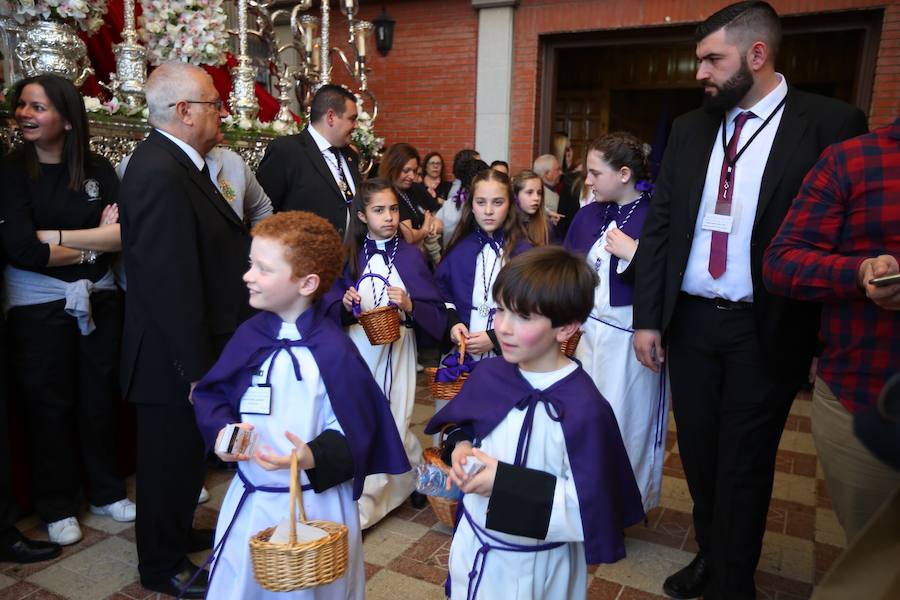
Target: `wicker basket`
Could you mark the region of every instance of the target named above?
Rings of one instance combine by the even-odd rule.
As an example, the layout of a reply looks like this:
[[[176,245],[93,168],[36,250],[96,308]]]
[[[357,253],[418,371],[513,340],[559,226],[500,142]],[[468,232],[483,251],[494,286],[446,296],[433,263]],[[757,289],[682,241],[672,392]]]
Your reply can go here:
[[[445,498],[425,495],[439,521],[451,529],[455,528],[455,519],[458,505],[458,501]],[[439,435],[439,446],[427,448],[423,451],[423,459],[424,461],[437,467],[445,473],[449,473],[450,469],[441,459],[444,443],[444,432],[450,427],[456,426],[448,423],[441,431]]]
[[[561,343],[561,349],[567,357],[572,358],[575,354],[578,344],[583,333],[583,332],[580,328],[568,339]]]
[[[250,553],[255,577],[260,586],[270,591],[281,592],[312,588],[331,583],[343,576],[347,569],[348,555],[348,529],[342,524],[320,520],[306,521],[302,500],[302,492],[299,483],[296,451],[291,458],[290,507],[290,543],[282,544],[268,542],[276,528],[272,527],[264,530],[249,539]],[[296,543],[296,522],[294,510],[296,504],[302,522],[323,530],[328,534],[324,537],[310,542]]]
[[[372,345],[381,345],[390,344],[400,339],[401,332],[400,327],[400,316],[398,307],[392,303],[388,305],[357,314],[357,319],[362,326],[369,340]],[[387,279],[375,273],[364,273],[356,283],[357,290],[362,280],[368,277],[380,279],[386,287],[390,284]]]
[[[452,400],[458,394],[470,373],[462,373],[461,377],[455,381],[449,382],[440,382],[436,381],[437,368],[431,367],[425,369],[433,399],[438,400]],[[458,355],[460,365],[464,361],[466,345],[465,338],[460,340]]]

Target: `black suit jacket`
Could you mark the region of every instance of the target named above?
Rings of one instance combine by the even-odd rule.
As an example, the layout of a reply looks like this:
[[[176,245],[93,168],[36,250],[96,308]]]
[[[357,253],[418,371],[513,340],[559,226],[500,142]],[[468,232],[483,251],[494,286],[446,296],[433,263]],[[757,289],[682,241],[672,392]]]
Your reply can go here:
[[[209,178],[202,175],[187,155],[168,138],[154,130],[135,150],[123,180],[120,196],[120,213],[127,291],[121,363],[123,392],[132,402],[160,404],[185,402],[189,383],[200,379],[218,358],[218,352],[243,319],[249,317],[248,294],[241,276],[246,269],[249,241],[245,226],[217,191]]]
[[[750,261],[757,329],[763,352],[779,372],[800,376],[805,373],[815,349],[819,320],[819,305],[800,302],[769,294],[763,285],[762,272],[763,253],[780,226],[806,174],[827,145],[864,133],[866,129],[865,116],[861,111],[842,102],[789,88],[783,114],[764,171],[751,239]],[[634,307],[634,325],[636,329],[657,329],[666,334],[672,319],[691,247],[708,165],[714,144],[718,143],[721,118],[699,109],[679,117],[674,123],[635,260],[636,275]]]
[[[276,138],[268,146],[256,174],[257,179],[271,200],[275,211],[296,210],[310,211],[328,220],[343,238],[345,234],[347,214],[344,196],[340,191],[330,169],[311,134],[306,129],[299,134]],[[341,150],[349,168],[355,189],[359,188],[360,180],[358,155],[348,147]]]

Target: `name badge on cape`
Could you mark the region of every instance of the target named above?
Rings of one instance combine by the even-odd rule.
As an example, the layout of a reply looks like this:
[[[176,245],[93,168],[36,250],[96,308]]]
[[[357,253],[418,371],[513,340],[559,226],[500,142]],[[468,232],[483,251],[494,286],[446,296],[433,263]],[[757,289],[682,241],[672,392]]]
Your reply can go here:
[[[240,402],[239,413],[244,414],[271,415],[271,393],[272,389],[270,385],[261,384],[259,385],[251,385],[243,395]]]

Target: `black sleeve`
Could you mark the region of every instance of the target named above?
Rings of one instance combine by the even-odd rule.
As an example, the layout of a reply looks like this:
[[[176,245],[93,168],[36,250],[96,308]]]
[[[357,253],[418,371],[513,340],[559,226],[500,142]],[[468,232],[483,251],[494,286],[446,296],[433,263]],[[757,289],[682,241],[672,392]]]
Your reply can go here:
[[[346,310],[342,304],[340,313],[341,323],[342,327],[348,327],[359,322],[352,312]]]
[[[305,471],[315,493],[320,493],[328,489],[351,479],[354,474],[354,463],[350,448],[344,435],[334,430],[325,430],[308,444],[314,458],[316,467]]]
[[[627,283],[633,285],[635,280],[635,263],[633,259],[626,268],[625,270],[620,273],[616,273],[622,283]]]
[[[545,540],[549,528],[556,483],[556,478],[547,472],[512,465],[499,461],[486,516],[486,527],[495,531],[537,539]]]
[[[16,173],[16,168],[22,169],[21,163],[7,160],[2,170],[2,178],[4,191],[0,205],[0,238],[5,256],[13,266],[28,270],[38,270],[46,267],[50,257],[50,246],[39,241],[36,235],[26,178],[23,171]]]
[[[288,163],[282,157],[289,154],[283,146],[292,141],[286,139],[283,143],[277,139],[272,141],[266,149],[265,153],[257,169],[256,179],[270,199],[275,212],[279,212],[283,208],[286,198],[290,191],[289,172]],[[299,168],[298,164],[292,164],[292,168]]]
[[[450,467],[452,454],[457,444],[464,441],[471,441],[475,438],[471,433],[460,427],[456,427],[446,432],[441,453],[441,460]]]
[[[502,356],[502,350],[494,329],[493,328],[485,331],[492,343],[494,352],[499,356]]]

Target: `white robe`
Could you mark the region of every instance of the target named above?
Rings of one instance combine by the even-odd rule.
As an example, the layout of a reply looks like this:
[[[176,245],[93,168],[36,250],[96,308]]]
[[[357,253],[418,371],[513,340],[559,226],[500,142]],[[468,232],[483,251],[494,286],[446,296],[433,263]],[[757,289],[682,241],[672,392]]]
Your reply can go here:
[[[206,598],[218,600],[243,600],[289,598],[297,600],[360,600],[364,598],[365,579],[361,535],[357,507],[353,499],[352,479],[318,494],[310,490],[303,492],[302,499],[307,519],[332,521],[345,524],[348,529],[349,554],[347,571],[342,578],[326,586],[287,593],[270,592],[259,586],[254,577],[249,551],[249,539],[260,531],[278,524],[289,515],[289,494],[260,492],[249,494],[214,565],[215,572]],[[297,381],[290,357],[284,351],[277,355],[271,378],[272,394],[271,415],[241,414],[243,421],[253,424],[260,435],[260,444],[269,446],[278,455],[289,454],[293,446],[284,435],[287,429],[306,441],[312,440],[327,428],[344,433],[334,413],[317,364],[308,348],[296,347],[290,349],[297,358],[303,381]],[[289,486],[289,470],[266,471],[251,459],[239,465],[246,478],[256,486]],[[226,531],[245,487],[239,477],[235,476],[224,498],[216,529],[216,545]],[[278,338],[301,339],[294,323],[283,323]],[[253,377],[252,384],[264,383],[272,362],[271,356],[261,367],[260,374]],[[305,472],[301,471],[301,483],[309,484]]]
[[[664,460],[667,414],[668,382],[663,391],[664,397],[660,398],[660,375],[652,372],[637,361],[633,349],[633,306],[609,306],[609,274],[611,255],[606,249],[606,232],[593,245],[587,257],[588,264],[593,268],[599,257],[600,263],[598,271],[600,282],[595,291],[595,304],[590,317],[583,325],[584,334],[577,347],[576,355],[600,392],[613,408],[641,495],[645,512],[658,505]],[[630,262],[619,259],[618,272],[623,272]],[[617,227],[614,220],[608,227],[607,232]]]
[[[361,324],[354,324],[348,328],[348,334],[356,346],[382,390],[389,399],[393,418],[413,470],[400,475],[376,474],[367,476],[362,496],[358,500],[361,527],[365,529],[373,525],[406,500],[415,489],[416,479],[415,467],[422,462],[422,448],[416,436],[409,428],[414,406],[416,386],[416,342],[414,330],[401,325],[401,338],[390,345],[371,345]],[[373,308],[387,304],[388,298],[382,280],[367,277],[360,284],[361,310],[365,311]],[[385,278],[388,274],[387,265],[382,255],[376,254],[360,271],[377,273]],[[396,269],[391,269],[389,280],[392,286],[406,289],[402,279]],[[383,249],[384,241],[377,244]],[[388,363],[392,367],[388,375]]]
[[[492,536],[513,544],[524,545],[538,545],[553,542],[567,542],[558,548],[536,552],[489,551],[482,568],[484,572],[476,597],[482,600],[546,600],[586,598],[587,589],[587,572],[583,540],[584,536],[576,489],[568,456],[562,424],[550,420],[545,410],[537,409],[534,416],[526,467],[547,472],[557,478],[548,532],[545,541],[487,530]],[[468,577],[481,544],[464,516],[460,520],[451,545],[449,564],[452,585],[451,600],[466,600],[469,583]],[[512,464],[526,411],[513,409],[481,443],[481,451],[501,461]],[[571,363],[561,369],[548,373],[521,372],[535,389],[545,389],[573,372],[578,365]],[[489,498],[469,493],[463,499],[466,509],[477,524],[484,530]]]

